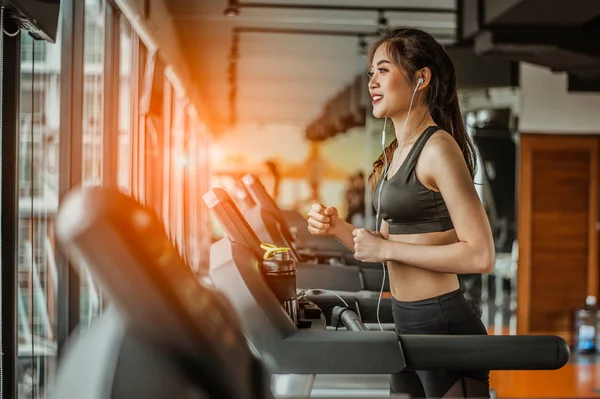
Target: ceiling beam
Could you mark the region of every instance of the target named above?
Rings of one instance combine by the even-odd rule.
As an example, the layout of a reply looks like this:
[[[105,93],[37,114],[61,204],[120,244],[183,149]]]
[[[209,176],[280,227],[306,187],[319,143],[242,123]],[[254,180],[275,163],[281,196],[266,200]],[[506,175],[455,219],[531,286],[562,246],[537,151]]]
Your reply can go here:
[[[327,30],[305,29],[274,28],[265,27],[234,27],[234,33],[252,33],[275,34],[298,34],[309,35],[326,36],[375,37],[380,36],[380,33],[375,31],[347,31]],[[456,40],[456,34],[438,34],[434,36],[438,40]]]
[[[235,27],[233,32],[240,33],[253,33],[276,34],[303,34],[308,35],[331,36],[377,36],[378,32],[366,31],[361,32],[357,31],[345,31],[327,30],[305,29],[276,28],[261,27]]]
[[[455,14],[457,9],[451,8],[440,8],[418,7],[384,7],[362,6],[321,5],[311,4],[281,4],[269,3],[247,2],[239,2],[238,0],[237,5],[240,8],[255,8],[300,9],[322,10],[333,11],[370,11],[377,12],[381,11],[407,13],[424,13],[447,14]]]

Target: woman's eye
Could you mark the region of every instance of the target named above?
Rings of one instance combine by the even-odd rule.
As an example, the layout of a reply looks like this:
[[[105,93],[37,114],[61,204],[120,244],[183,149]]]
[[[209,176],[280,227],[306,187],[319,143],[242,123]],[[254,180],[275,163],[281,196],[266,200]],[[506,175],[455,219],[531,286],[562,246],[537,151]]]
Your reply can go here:
[[[384,68],[378,68],[377,70],[380,74],[386,72],[388,72],[388,70]],[[374,72],[368,72],[367,74],[371,79],[374,75]]]

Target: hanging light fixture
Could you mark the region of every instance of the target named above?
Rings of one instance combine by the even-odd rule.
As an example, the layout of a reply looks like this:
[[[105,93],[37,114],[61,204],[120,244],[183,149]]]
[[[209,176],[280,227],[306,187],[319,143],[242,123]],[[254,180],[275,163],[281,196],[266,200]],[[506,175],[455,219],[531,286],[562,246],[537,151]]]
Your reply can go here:
[[[237,17],[240,13],[239,9],[239,5],[237,0],[228,0],[228,5],[224,11],[224,15],[228,17]]]
[[[358,53],[360,56],[364,56],[367,55],[367,45],[364,34],[363,36],[362,34],[358,35]]]
[[[378,27],[377,31],[379,35],[381,35],[386,32],[385,31],[389,29],[389,24],[388,20],[385,16],[385,11],[381,9],[378,12],[379,16],[378,17],[377,23]]]

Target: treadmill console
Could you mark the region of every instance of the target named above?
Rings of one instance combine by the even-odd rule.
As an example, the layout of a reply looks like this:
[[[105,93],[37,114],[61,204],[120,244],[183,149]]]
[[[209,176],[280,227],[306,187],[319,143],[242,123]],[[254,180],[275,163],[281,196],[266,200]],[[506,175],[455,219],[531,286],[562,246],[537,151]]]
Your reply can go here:
[[[246,323],[249,330],[257,332],[259,341],[287,336],[300,328],[313,328],[321,323],[315,324],[314,312],[309,311],[306,318],[304,307],[306,300],[293,305],[295,313],[285,299],[291,296],[289,290],[285,290],[281,287],[292,278],[295,293],[295,268],[291,268],[284,274],[281,270],[277,271],[277,263],[271,267],[272,260],[264,260],[265,251],[261,246],[261,242],[237,207],[232,198],[221,188],[213,188],[204,195],[204,201],[221,225],[227,237],[214,244],[211,250],[211,276],[217,287],[226,292],[231,292],[230,300],[250,312],[257,312]],[[272,329],[258,333],[261,329],[264,330],[264,325],[270,325]],[[321,328],[325,328],[325,321],[323,317]],[[291,262],[290,258],[284,262]],[[319,321],[323,316],[319,315]]]
[[[252,197],[255,203],[260,207],[266,210],[274,215],[281,227],[281,232],[286,240],[287,241],[293,243],[295,239],[292,234],[290,228],[277,205],[273,199],[268,193],[263,185],[257,176],[249,174],[242,177],[242,182]]]

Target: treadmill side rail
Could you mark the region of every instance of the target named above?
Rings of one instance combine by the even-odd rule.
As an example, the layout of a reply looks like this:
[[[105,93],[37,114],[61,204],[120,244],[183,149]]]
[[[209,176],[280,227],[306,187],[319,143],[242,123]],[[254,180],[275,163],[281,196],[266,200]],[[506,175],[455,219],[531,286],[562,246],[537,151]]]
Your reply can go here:
[[[390,374],[400,372],[405,368],[404,356],[398,340],[398,336],[395,332],[353,331],[322,331],[308,329],[310,330],[299,330],[282,341],[278,342],[271,352],[278,365],[278,373],[313,374]]]

